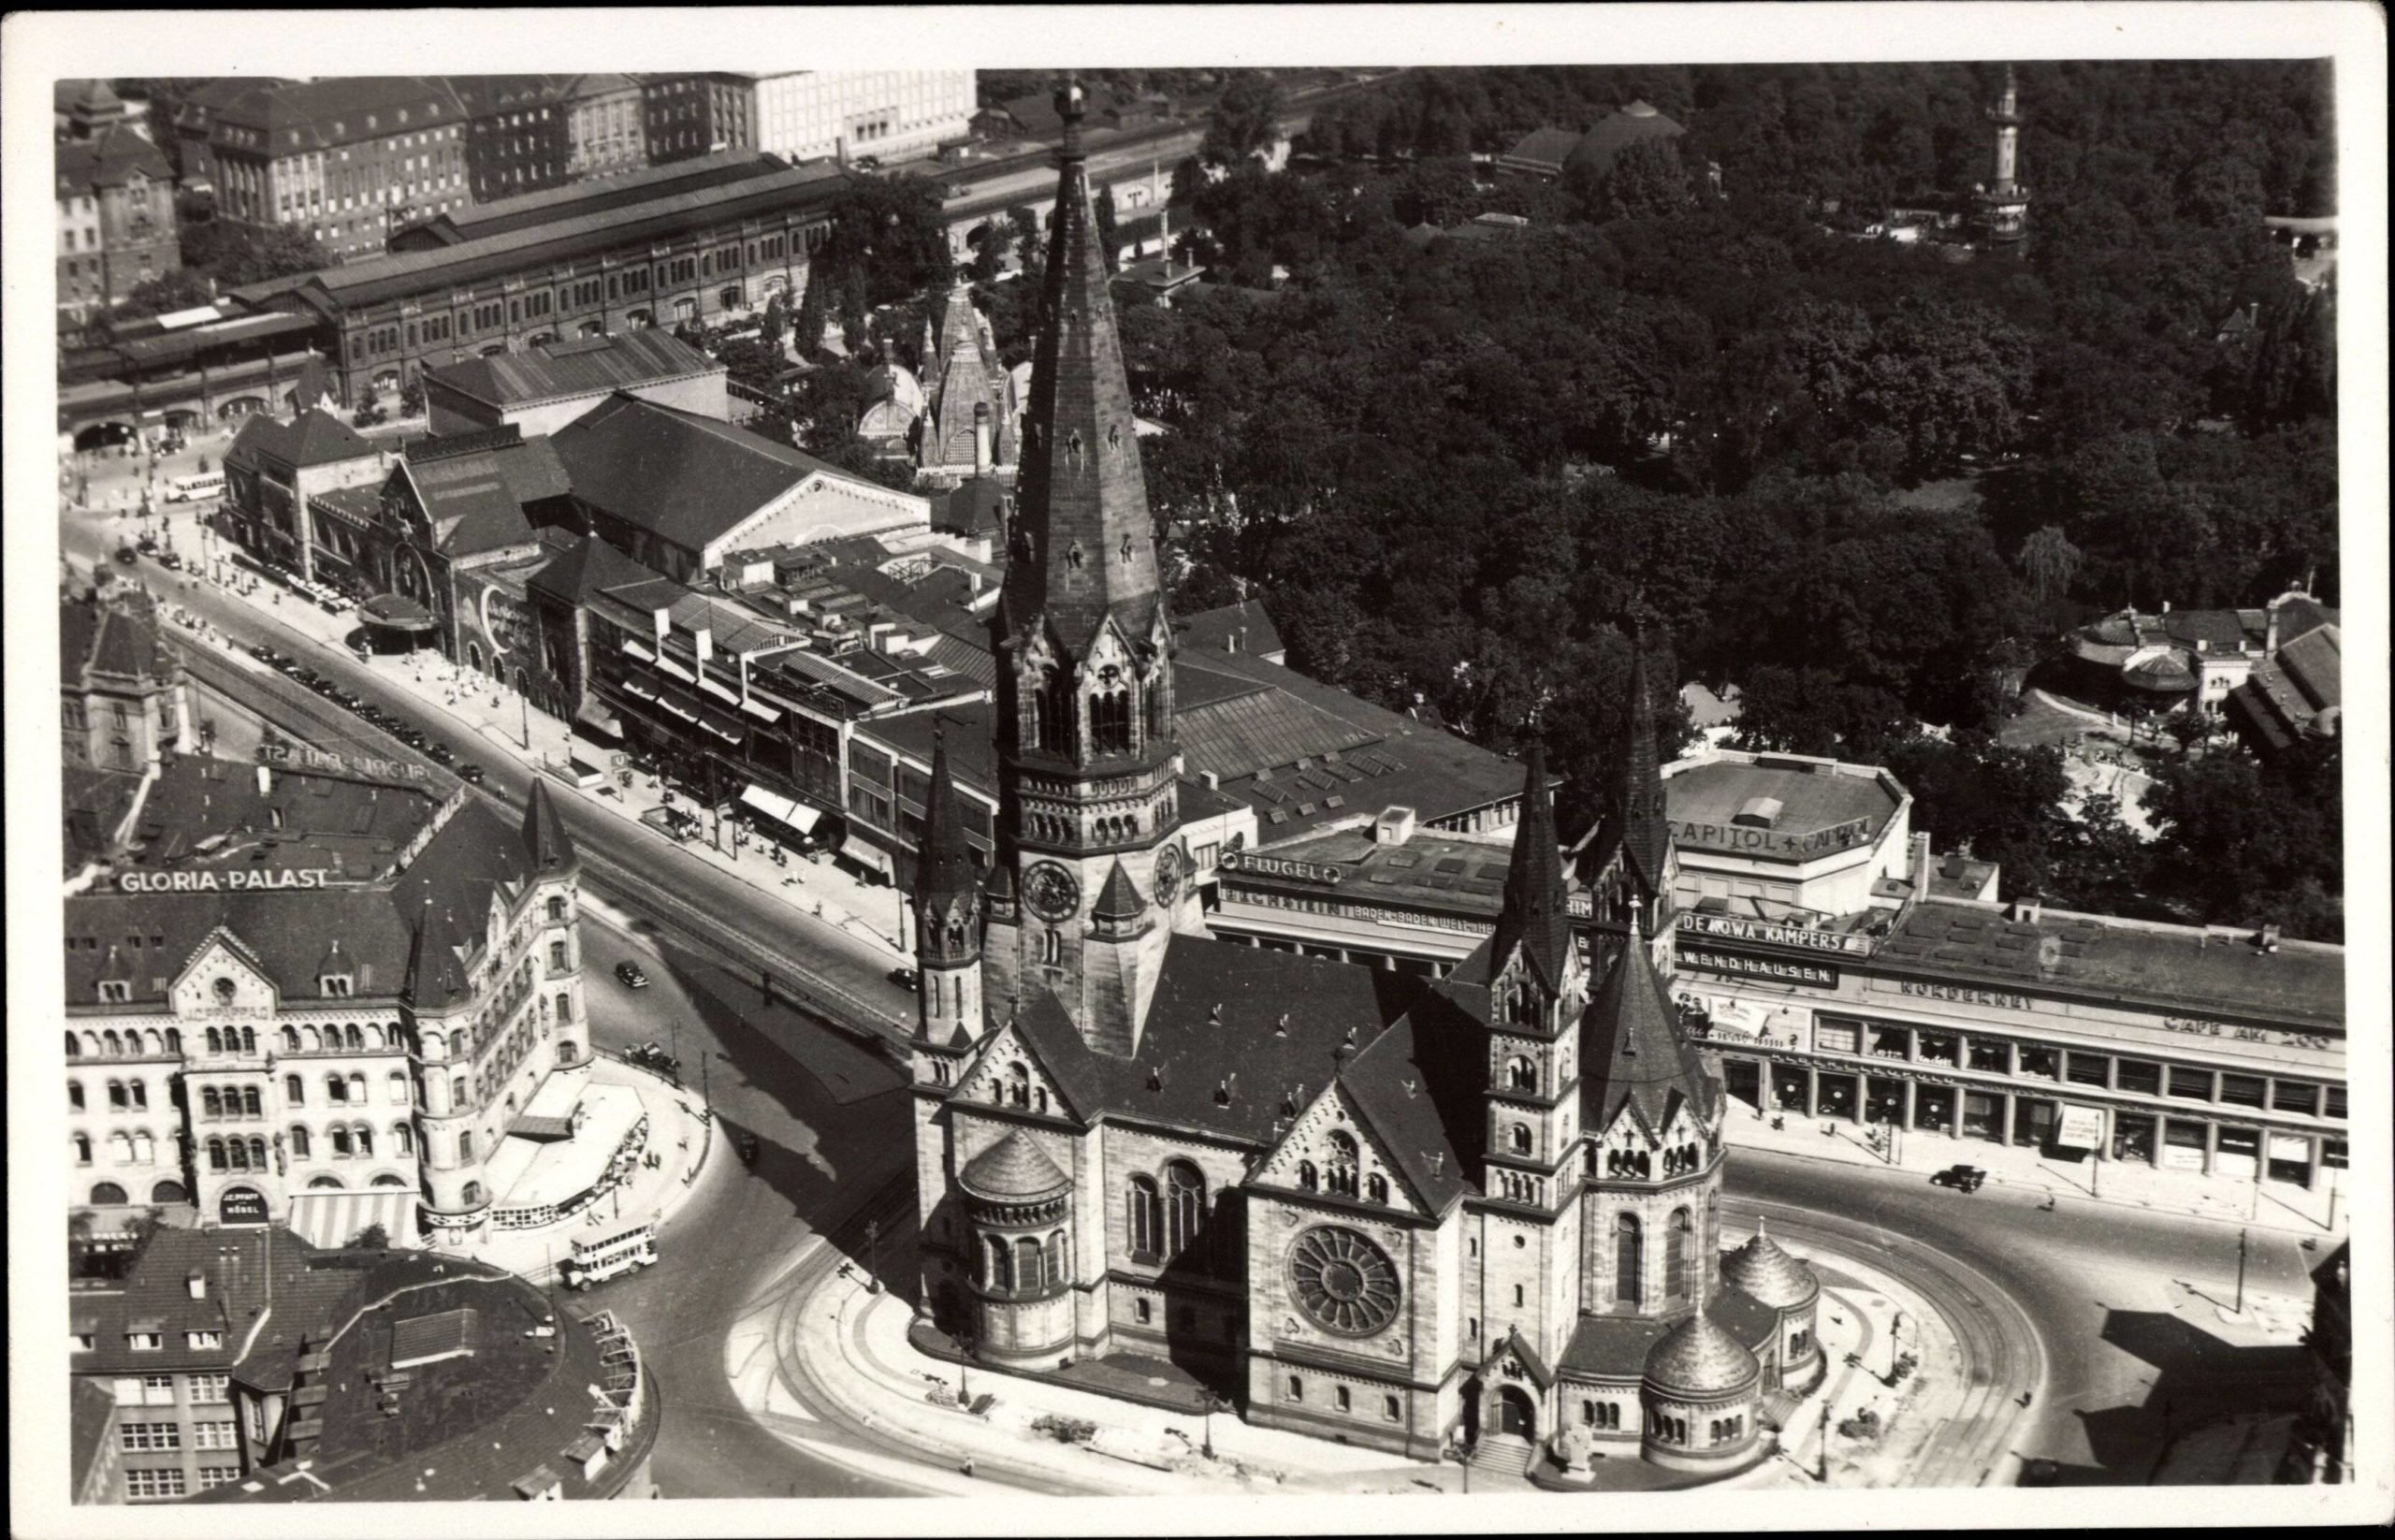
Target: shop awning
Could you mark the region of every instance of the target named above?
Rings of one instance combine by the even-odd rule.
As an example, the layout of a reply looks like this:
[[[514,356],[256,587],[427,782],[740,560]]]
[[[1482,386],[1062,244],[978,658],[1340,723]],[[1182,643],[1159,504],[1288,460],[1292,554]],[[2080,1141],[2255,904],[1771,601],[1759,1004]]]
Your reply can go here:
[[[740,800],[743,805],[805,834],[811,834],[820,816],[818,810],[795,799],[782,796],[751,783],[744,789]]]
[[[620,720],[595,701],[587,700],[577,709],[576,721],[610,736],[618,737],[622,736]]]
[[[355,1192],[305,1191],[293,1196],[289,1228],[314,1245],[328,1248],[343,1247],[368,1226],[380,1224],[393,1245],[405,1246],[414,1238],[416,1195],[413,1187],[373,1187]]]
[[[622,641],[622,652],[646,661],[655,661],[656,655],[648,647],[637,640],[628,636]]]
[[[739,705],[739,696],[737,692],[722,685],[712,677],[703,676],[698,681],[700,690],[728,704]]]
[[[660,655],[656,660],[659,670],[672,677],[686,683],[694,682],[695,676],[691,672],[682,666],[671,657]]]
[[[371,597],[359,606],[359,614],[370,624],[405,632],[428,632],[438,628],[433,615],[419,602],[403,594],[385,593]]]
[[[889,878],[893,869],[891,855],[852,832],[843,841],[839,852],[842,857]]]
[[[2081,1105],[2064,1104],[2055,1140],[2058,1145],[2084,1150],[2098,1150],[2102,1145],[2103,1115],[2099,1109]]]
[[[752,698],[741,703],[741,710],[760,720],[770,724],[778,721],[781,714],[778,709]]]

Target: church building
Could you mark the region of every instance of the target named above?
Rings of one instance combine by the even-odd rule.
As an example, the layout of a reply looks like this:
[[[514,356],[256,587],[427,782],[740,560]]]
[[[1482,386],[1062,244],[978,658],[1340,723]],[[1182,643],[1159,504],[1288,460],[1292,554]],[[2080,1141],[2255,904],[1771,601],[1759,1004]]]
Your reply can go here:
[[[1082,91],[1061,92],[1060,183],[1034,369],[1022,427],[1018,509],[995,627],[1000,806],[992,869],[974,864],[944,747],[936,754],[916,893],[922,1001],[914,1060],[922,1308],[981,1363],[1034,1371],[1096,1357],[1168,1361],[1222,1388],[1247,1420],[1430,1459],[1460,1441],[1586,1475],[1599,1453],[1723,1475],[1764,1459],[1764,1399],[1819,1383],[1813,1274],[1766,1236],[1720,1253],[1723,1093],[1670,1005],[1673,862],[1644,664],[1617,804],[1589,871],[1598,954],[1575,942],[1544,757],[1533,745],[1501,916],[1491,937],[1444,979],[1227,944],[1209,937],[1178,829],[1173,643],[1081,141]]]

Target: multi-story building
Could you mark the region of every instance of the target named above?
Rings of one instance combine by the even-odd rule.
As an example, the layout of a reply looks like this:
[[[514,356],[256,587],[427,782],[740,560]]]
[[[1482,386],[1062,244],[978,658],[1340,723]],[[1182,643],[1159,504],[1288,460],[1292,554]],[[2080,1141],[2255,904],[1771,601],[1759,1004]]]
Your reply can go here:
[[[58,308],[78,319],[123,304],[137,285],[179,271],[181,264],[174,177],[164,154],[127,123],[116,122],[99,125],[89,137],[62,138],[54,148],[59,248],[57,257]]]
[[[945,143],[967,137],[976,99],[976,76],[972,70],[837,70],[784,72],[752,77],[757,147],[792,160],[868,156],[889,163],[929,155]]]
[[[465,158],[468,184],[474,202],[486,202],[544,190],[570,181],[571,132],[568,95],[577,77],[540,75],[452,76],[446,80],[466,115]]]
[[[803,292],[809,254],[830,232],[832,204],[848,181],[835,167],[789,168],[751,153],[549,190],[433,222],[403,236],[414,249],[234,290],[241,304],[308,318],[350,401],[464,358],[520,351],[533,344],[704,319],[762,305],[772,294]]]
[[[341,262],[380,255],[390,232],[412,220],[463,206],[473,198],[467,173],[465,109],[446,82],[425,77],[350,77],[254,88],[209,110],[210,155],[221,218],[306,231]]]
[[[648,1469],[661,1409],[636,1343],[608,1314],[560,1315],[536,1286],[474,1261],[402,1250],[319,1248],[280,1225],[235,1230],[155,1228],[114,1256],[81,1246],[70,1295],[74,1433],[83,1474],[78,1503],[544,1500],[659,1496]]]
[[[713,73],[646,75],[640,77],[646,158],[652,166],[757,147],[757,76],[727,72]]]
[[[727,367],[665,331],[649,330],[537,344],[523,351],[474,358],[426,371],[424,378],[430,430],[436,437],[514,425],[529,435],[554,434],[617,392],[718,421],[731,420]]]
[[[575,856],[542,788],[518,829],[463,790],[436,799],[381,762],[355,770],[333,756],[270,745],[255,766],[199,757],[178,761],[149,794],[138,842],[122,851],[107,882],[66,898],[66,1083],[78,1206],[120,1218],[127,1205],[188,1203],[205,1228],[283,1223],[330,1244],[376,1223],[399,1244],[415,1244],[419,1234],[472,1235],[493,1204],[485,1171],[515,1117],[549,1075],[587,1067],[589,1054],[581,995]]]
[[[248,417],[223,458],[227,481],[222,525],[236,542],[268,560],[298,572],[309,581],[330,580],[356,575],[357,550],[354,533],[337,518],[322,518],[311,507],[320,495],[337,489],[378,486],[388,473],[392,458],[329,413],[312,405],[287,421],[264,412]]]
[[[564,96],[568,145],[567,176],[573,180],[610,177],[648,166],[641,82],[636,76],[600,73],[579,76]]]
[[[241,77],[158,81],[168,100],[176,165],[185,187],[197,192],[213,192],[216,184],[214,123],[217,112],[253,92],[286,86],[296,82],[274,77]]]
[[[163,642],[154,604],[138,592],[70,600],[61,608],[62,745],[65,764],[138,774],[157,768],[169,753],[190,748],[194,722],[182,663]]]
[[[146,136],[147,128],[136,105],[122,99],[107,80],[65,79],[53,81],[53,132],[57,140],[95,138],[111,126],[122,124]]]

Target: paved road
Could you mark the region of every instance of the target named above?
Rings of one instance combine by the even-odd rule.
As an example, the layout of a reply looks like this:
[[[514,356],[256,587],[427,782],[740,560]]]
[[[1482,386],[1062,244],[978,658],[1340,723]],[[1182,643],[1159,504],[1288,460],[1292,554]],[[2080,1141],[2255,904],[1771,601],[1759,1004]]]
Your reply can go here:
[[[1978,1409],[1987,1438],[1951,1448],[1952,1470],[1989,1451],[2060,1464],[2063,1485],[2142,1484],[2161,1453],[2166,1403],[2175,1426],[2295,1394],[2306,1379],[2300,1347],[2237,1345],[2226,1336],[2214,1306],[2235,1300],[2238,1261],[2235,1234],[2219,1227],[2092,1204],[2069,1204],[2049,1213],[2030,1198],[1986,1189],[1967,1196],[1928,1186],[1923,1176],[1741,1150],[1732,1167],[1724,1202],[1771,1213],[1776,1232],[1787,1218],[1872,1245],[1875,1262],[1903,1272],[1915,1263],[1940,1262],[1967,1281],[1975,1273],[1989,1286],[1972,1301],[1956,1300],[1967,1339],[1998,1381]],[[2247,1259],[2247,1286],[2257,1293],[2308,1297],[2307,1269],[2318,1259],[2291,1236],[2256,1230]],[[2028,1387],[2035,1397],[2025,1416],[2008,1417],[2003,1399]],[[2152,1302],[2166,1293],[2179,1303],[2156,1310]]]

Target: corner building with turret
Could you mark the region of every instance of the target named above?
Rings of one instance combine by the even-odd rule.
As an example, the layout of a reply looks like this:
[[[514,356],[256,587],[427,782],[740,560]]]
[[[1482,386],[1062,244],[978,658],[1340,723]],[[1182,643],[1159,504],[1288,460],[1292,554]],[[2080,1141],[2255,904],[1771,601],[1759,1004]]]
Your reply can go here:
[[[1488,941],[1442,981],[1212,940],[1178,829],[1171,631],[1081,141],[1081,92],[1068,84],[1058,100],[1066,129],[1034,371],[1021,428],[1019,501],[994,630],[1001,801],[994,861],[985,872],[969,854],[944,748],[936,756],[914,902],[922,984],[914,1066],[922,1310],[981,1364],[1041,1372],[1092,1358],[1168,1362],[1218,1387],[1248,1420],[1432,1459],[1459,1440],[1528,1453],[1581,1475],[1600,1454],[1725,1475],[1764,1459],[1763,1402],[1819,1382],[1811,1271],[1766,1237],[1720,1254],[1723,1094],[1670,1007],[1672,857],[1647,699],[1637,703],[1611,824],[1589,866],[1602,966],[1575,940],[1546,771],[1533,748],[1500,923]]]

